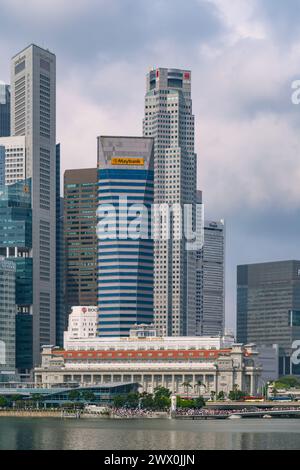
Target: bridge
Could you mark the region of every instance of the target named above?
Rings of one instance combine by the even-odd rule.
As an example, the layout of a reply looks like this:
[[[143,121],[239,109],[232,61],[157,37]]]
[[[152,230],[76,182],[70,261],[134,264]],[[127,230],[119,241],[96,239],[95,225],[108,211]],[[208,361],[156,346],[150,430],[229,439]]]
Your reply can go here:
[[[261,418],[265,417],[280,418],[300,418],[300,410],[291,410],[287,409],[281,410],[271,410],[267,410],[251,411],[235,411],[231,413],[221,413],[211,414],[201,413],[193,415],[182,415],[175,413],[174,416],[175,419],[188,420],[205,420],[228,419],[232,419],[233,416],[243,418]]]

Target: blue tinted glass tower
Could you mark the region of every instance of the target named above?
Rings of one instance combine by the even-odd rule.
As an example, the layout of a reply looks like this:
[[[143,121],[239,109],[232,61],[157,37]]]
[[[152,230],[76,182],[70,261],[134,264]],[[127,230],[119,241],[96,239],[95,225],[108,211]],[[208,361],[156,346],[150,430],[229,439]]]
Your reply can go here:
[[[98,200],[98,214],[100,223],[105,222],[105,216],[112,216],[108,222],[109,229],[108,234],[98,241],[98,300],[99,318],[98,335],[102,337],[127,337],[131,328],[136,324],[151,324],[153,320],[153,242],[151,238],[151,208],[154,198],[153,140],[149,138],[123,137],[98,137],[98,171],[99,177]],[[142,218],[144,223],[140,227],[140,237],[136,239],[130,230],[134,225],[135,213],[133,206],[137,209],[145,208]]]
[[[31,197],[31,180],[29,179],[6,186],[0,186],[0,255],[15,263],[15,278],[16,282],[15,303],[17,305],[16,326],[16,367],[21,375],[28,375],[33,366],[32,349],[32,315],[33,293],[33,270],[32,247],[32,220]]]
[[[10,86],[0,81],[0,137],[6,137],[10,136]]]

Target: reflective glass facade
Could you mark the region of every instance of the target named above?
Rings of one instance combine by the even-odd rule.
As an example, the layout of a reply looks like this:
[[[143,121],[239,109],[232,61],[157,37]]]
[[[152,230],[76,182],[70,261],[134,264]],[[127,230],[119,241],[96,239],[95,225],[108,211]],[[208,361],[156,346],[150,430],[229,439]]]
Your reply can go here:
[[[0,249],[17,247],[22,248],[32,248],[32,222],[31,199],[31,180],[26,180],[9,186],[0,186],[0,224],[1,228],[0,233]],[[6,254],[3,250],[1,254]]]
[[[10,86],[0,82],[0,137],[5,137],[10,136]]]
[[[16,335],[16,367],[20,372],[30,370],[33,364],[32,353],[32,315],[33,293],[33,270],[32,247],[32,221],[31,198],[31,180],[29,179],[7,186],[0,186],[0,254],[15,264],[15,283],[16,287],[15,302],[17,308],[16,325],[15,323]]]
[[[97,168],[93,169],[67,170],[64,176],[64,230],[65,252],[65,280],[67,313],[69,314],[73,306],[97,306],[97,248],[96,225],[97,195]]]
[[[11,261],[5,260],[4,258],[0,258],[0,381],[3,381],[3,378],[7,372],[15,370],[15,330],[16,308],[15,293],[16,289],[15,278],[15,264]]]
[[[278,343],[280,350],[280,375],[288,375],[296,372],[296,368],[291,361],[291,357],[293,350],[293,341],[300,341],[300,320],[299,316],[300,306],[300,260],[238,266],[237,277],[237,342],[242,343],[253,343],[260,345],[271,346]]]
[[[99,155],[99,172],[98,203],[99,207],[109,205],[115,209],[116,219],[116,237],[98,241],[98,300],[99,318],[98,335],[105,337],[113,336],[124,337],[129,336],[130,329],[136,324],[149,324],[153,322],[153,241],[151,237],[151,208],[154,198],[153,143],[152,139],[125,138],[99,138],[99,145],[101,149]],[[145,226],[148,232],[147,236],[136,240],[126,235],[131,222],[136,218],[136,213],[131,217],[129,213],[124,213],[134,204],[146,207],[148,212]],[[130,168],[126,163],[137,157],[145,164],[140,167]],[[127,199],[127,207],[120,203],[119,197]],[[116,159],[117,165],[113,163],[113,156],[121,157]]]

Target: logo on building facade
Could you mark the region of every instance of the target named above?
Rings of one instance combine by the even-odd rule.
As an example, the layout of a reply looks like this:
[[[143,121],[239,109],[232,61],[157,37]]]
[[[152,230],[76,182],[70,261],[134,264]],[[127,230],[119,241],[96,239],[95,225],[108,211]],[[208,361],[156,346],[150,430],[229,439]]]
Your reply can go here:
[[[121,157],[117,158],[112,158],[111,163],[112,165],[125,166],[143,166],[145,165],[145,161],[144,158],[128,158]]]

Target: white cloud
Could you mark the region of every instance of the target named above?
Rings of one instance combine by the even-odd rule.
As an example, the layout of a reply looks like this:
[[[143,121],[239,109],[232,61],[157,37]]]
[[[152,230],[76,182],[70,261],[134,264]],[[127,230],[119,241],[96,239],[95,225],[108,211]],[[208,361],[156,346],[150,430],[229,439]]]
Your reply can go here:
[[[13,16],[14,14],[14,20],[18,17],[29,19],[33,22],[38,22],[42,17],[47,23],[47,20],[55,18],[58,22],[67,20],[72,17],[77,16],[85,9],[95,2],[95,0],[17,0],[0,0],[0,7],[10,11]],[[98,3],[104,1],[102,0],[98,0]]]
[[[137,113],[137,101],[139,97],[135,92],[134,82],[129,87],[130,81],[134,79],[134,70],[123,63],[115,63],[102,68],[95,72],[90,83],[85,75],[79,76],[72,70],[65,80],[60,82],[58,89],[58,139],[62,145],[62,170],[69,168],[95,167],[97,163],[96,138],[100,135],[142,135],[142,105],[139,117]],[[88,87],[98,91],[98,100],[93,99],[93,94],[83,92]],[[124,87],[124,84],[128,84],[129,94]],[[104,97],[111,96],[111,100]],[[143,101],[141,96],[141,106]]]
[[[266,37],[266,32],[263,21],[255,14],[257,6],[257,0],[252,0],[250,3],[249,0],[208,0],[217,7],[225,22],[230,29],[230,36],[233,41],[236,41],[242,38],[262,39]]]
[[[208,202],[210,207],[217,211],[221,207],[226,214],[234,213],[238,210],[257,209],[276,207],[283,209],[300,207],[300,189],[299,185],[300,171],[300,144],[298,133],[293,130],[286,121],[285,116],[270,115],[259,115],[253,120],[238,122],[210,118],[202,123],[200,150],[200,170],[205,169],[201,179],[206,190],[205,198]]]

